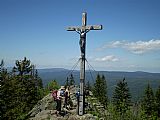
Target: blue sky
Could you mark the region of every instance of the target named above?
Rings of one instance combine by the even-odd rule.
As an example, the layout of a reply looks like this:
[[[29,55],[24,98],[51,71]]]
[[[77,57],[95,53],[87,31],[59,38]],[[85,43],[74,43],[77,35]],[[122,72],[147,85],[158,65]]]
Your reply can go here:
[[[13,66],[16,60],[22,59],[26,56],[29,59],[39,68],[48,68],[57,67],[70,69],[76,62],[80,56],[79,41],[79,35],[75,32],[70,32],[66,31],[66,26],[77,26],[81,25],[81,18],[82,12],[87,11],[87,24],[94,25],[99,24],[103,24],[103,30],[99,31],[90,31],[87,35],[87,58],[91,65],[97,70],[126,71],[137,71],[160,72],[160,6],[160,0],[0,0],[0,60],[4,59],[6,66]]]

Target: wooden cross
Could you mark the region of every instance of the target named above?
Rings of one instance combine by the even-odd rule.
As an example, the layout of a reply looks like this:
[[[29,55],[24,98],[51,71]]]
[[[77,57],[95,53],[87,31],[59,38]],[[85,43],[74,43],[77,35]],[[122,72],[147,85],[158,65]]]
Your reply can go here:
[[[82,14],[82,26],[77,26],[69,27],[68,26],[67,31],[75,31],[80,34],[80,39],[79,43],[80,43],[81,56],[80,60],[81,58],[80,73],[80,94],[78,106],[78,113],[79,115],[83,115],[85,110],[85,96],[84,92],[85,78],[85,59],[86,61],[85,57],[86,41],[86,33],[90,31],[91,30],[102,30],[102,25],[87,25],[87,13],[85,12],[83,13]]]
[[[94,30],[102,30],[102,25],[87,25],[87,13],[85,12],[83,13],[82,14],[82,26],[72,26],[67,28],[67,31],[80,31],[85,30],[83,31]]]

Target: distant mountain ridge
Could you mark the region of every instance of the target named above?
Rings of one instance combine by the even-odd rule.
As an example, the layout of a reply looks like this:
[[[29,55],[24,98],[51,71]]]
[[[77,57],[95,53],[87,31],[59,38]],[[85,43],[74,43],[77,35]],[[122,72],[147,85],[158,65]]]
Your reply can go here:
[[[131,93],[135,100],[136,99],[137,99],[143,94],[144,90],[148,83],[152,86],[153,90],[154,90],[160,86],[160,73],[152,73],[140,71],[132,72],[114,71],[92,71],[86,70],[86,81],[91,81],[89,82],[93,85],[96,79],[96,76],[97,74],[104,75],[107,81],[108,88],[108,92],[109,96],[111,96],[117,83],[119,80],[123,80],[123,78],[125,78],[129,86]],[[61,68],[51,68],[47,69],[38,69],[38,72],[43,81],[44,86],[46,86],[50,81],[55,79],[60,85],[64,85],[66,81],[67,77],[69,77],[69,76],[72,71],[73,77],[74,75],[75,82],[78,86],[79,84],[79,70],[71,71],[67,69]]]
[[[38,69],[38,72],[55,72],[68,71],[68,69],[62,68],[45,68],[43,69]]]

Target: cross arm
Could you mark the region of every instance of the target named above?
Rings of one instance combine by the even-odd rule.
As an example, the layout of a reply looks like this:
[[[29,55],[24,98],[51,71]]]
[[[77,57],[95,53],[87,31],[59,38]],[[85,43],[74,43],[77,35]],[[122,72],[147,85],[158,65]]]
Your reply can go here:
[[[80,31],[81,29],[81,27],[80,27],[70,26],[72,27],[67,27],[66,30],[69,31]]]
[[[74,26],[73,27],[71,26],[72,27],[67,27],[67,29],[65,30],[70,31],[81,31],[82,29],[89,30],[102,30],[102,25],[90,25],[86,26],[81,26],[83,27],[76,26],[78,27]]]
[[[86,25],[86,30],[102,30],[103,26],[102,28],[102,25],[88,25],[87,27]]]

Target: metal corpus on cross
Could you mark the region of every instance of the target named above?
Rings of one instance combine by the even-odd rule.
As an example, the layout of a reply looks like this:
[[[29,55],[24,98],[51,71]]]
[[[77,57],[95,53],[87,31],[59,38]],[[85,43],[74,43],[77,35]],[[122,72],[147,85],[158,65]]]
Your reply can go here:
[[[85,12],[83,13],[82,14],[82,26],[77,26],[69,27],[68,26],[67,31],[76,31],[79,35],[80,33],[80,41],[79,41],[81,53],[80,64],[80,93],[78,107],[78,113],[79,115],[83,115],[85,110],[85,94],[84,90],[85,82],[85,62],[86,58],[85,57],[86,41],[86,33],[90,31],[91,30],[102,30],[102,25],[87,25],[87,13]]]

